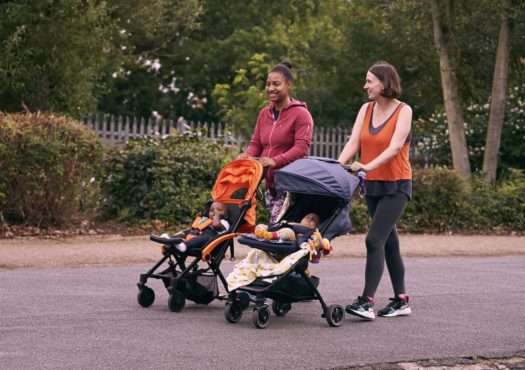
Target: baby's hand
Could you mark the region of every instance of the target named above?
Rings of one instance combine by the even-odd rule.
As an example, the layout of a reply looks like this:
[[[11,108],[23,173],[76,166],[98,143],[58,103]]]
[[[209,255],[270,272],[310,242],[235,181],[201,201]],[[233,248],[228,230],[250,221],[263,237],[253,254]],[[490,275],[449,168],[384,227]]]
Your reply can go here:
[[[216,230],[224,230],[225,228],[223,224],[221,222],[221,217],[218,215],[214,215],[212,218],[212,224],[211,226]]]

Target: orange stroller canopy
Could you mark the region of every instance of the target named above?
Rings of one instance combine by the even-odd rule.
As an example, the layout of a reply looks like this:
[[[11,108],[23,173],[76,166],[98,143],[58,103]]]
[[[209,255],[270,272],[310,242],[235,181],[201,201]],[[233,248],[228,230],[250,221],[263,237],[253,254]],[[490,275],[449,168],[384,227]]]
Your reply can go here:
[[[212,191],[211,196],[214,201],[238,204],[240,207],[243,202],[251,200],[252,204],[251,208],[245,214],[244,219],[248,225],[254,227],[256,222],[256,199],[255,195],[258,187],[263,175],[263,167],[257,160],[251,159],[240,159],[232,161],[228,164],[220,171]]]

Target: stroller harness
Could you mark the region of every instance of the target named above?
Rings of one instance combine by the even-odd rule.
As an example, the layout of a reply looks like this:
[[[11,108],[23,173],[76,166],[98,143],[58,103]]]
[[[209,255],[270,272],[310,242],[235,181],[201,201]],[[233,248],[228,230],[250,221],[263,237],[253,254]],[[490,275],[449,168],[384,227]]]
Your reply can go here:
[[[193,222],[193,223],[190,230],[184,240],[189,240],[202,234],[203,230],[212,225],[212,221],[210,218],[202,216],[197,216]]]

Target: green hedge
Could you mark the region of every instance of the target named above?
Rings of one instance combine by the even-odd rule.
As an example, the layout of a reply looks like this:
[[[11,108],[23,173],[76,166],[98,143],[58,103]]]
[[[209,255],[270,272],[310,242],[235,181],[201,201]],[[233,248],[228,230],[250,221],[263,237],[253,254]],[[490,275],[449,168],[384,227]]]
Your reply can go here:
[[[157,136],[131,141],[123,149],[104,149],[96,136],[81,124],[68,118],[42,114],[5,114],[0,112],[0,221],[42,227],[63,225],[100,214],[107,220],[137,225],[159,220],[167,226],[185,227],[210,197],[210,193],[220,169],[236,155],[238,149],[226,147],[223,143],[205,139],[199,131],[161,137]],[[485,184],[480,176],[475,176],[467,183],[448,168],[438,167],[426,169],[414,169],[414,195],[398,224],[400,230],[407,232],[449,232],[504,233],[525,231],[525,175],[523,170],[506,169],[495,184]],[[355,232],[367,231],[369,218],[365,202],[356,194],[352,201],[351,216]],[[267,218],[263,200],[258,203],[258,222],[265,222]]]
[[[132,224],[148,223],[155,219],[174,226],[187,226],[209,198],[216,178],[222,167],[234,157],[234,152],[221,143],[205,139],[198,130],[181,134],[176,134],[164,137],[156,136],[130,141],[125,148],[114,152],[108,164],[108,177],[103,181],[102,190],[105,197],[103,210],[106,218]]]
[[[78,217],[93,210],[94,198],[98,197],[94,180],[99,176],[102,166],[103,148],[96,135],[86,129],[84,125],[65,117],[58,117],[46,114],[7,114],[0,112],[0,212],[5,222],[22,224],[41,227],[64,225]]]
[[[510,169],[502,175],[498,183],[494,185],[484,183],[481,176],[474,176],[470,182],[466,182],[453,171],[445,168],[433,168],[429,169],[415,169],[413,173],[413,198],[409,203],[398,224],[398,229],[407,232],[447,232],[506,233],[514,231],[519,232],[525,231],[525,175],[523,170]],[[367,231],[369,220],[365,202],[356,195],[353,200],[351,215],[355,231]]]

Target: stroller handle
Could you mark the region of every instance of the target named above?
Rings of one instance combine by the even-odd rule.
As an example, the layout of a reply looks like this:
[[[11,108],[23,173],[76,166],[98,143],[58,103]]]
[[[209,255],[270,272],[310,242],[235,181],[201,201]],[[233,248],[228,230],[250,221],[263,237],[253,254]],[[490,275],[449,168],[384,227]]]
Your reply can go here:
[[[366,171],[362,168],[357,171],[357,176],[358,176],[360,180],[364,180],[366,177]],[[355,172],[353,170],[352,172],[351,165],[343,164],[342,164],[340,165],[347,171],[351,173]]]

